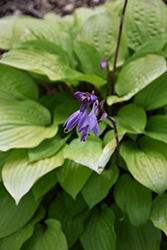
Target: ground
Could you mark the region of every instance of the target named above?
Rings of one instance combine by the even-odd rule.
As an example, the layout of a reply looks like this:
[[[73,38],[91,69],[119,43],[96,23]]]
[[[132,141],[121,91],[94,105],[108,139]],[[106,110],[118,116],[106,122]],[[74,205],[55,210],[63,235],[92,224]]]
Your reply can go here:
[[[9,15],[30,15],[35,17],[42,18],[45,13],[52,11],[62,16],[67,14],[71,14],[75,8],[80,7],[92,7],[103,4],[108,0],[0,0],[0,18]]]

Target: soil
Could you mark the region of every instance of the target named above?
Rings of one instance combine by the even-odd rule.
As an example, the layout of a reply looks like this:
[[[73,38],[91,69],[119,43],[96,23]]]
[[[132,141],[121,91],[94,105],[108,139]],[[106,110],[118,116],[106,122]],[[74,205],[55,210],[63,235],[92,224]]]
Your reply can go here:
[[[48,12],[52,11],[62,16],[64,15],[73,13],[74,9],[80,7],[95,7],[95,6],[104,4],[107,0],[0,0],[0,18],[5,16],[12,15],[27,15],[39,18],[43,18],[44,14]]]

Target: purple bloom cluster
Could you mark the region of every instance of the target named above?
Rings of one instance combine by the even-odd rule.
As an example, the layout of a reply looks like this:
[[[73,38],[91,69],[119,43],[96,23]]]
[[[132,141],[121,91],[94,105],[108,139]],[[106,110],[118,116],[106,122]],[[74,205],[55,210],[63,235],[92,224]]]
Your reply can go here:
[[[64,124],[66,132],[70,132],[77,124],[78,126],[78,132],[82,132],[81,137],[81,141],[85,141],[87,137],[88,135],[89,137],[92,130],[97,138],[97,132],[98,130],[100,134],[101,133],[99,128],[98,125],[97,117],[100,111],[99,112],[98,106],[99,106],[98,102],[97,97],[94,93],[94,91],[93,90],[91,94],[87,92],[76,92],[74,95],[78,100],[81,103],[80,110],[79,110],[74,113],[68,118]],[[89,107],[92,107],[92,109],[90,113],[88,113]]]

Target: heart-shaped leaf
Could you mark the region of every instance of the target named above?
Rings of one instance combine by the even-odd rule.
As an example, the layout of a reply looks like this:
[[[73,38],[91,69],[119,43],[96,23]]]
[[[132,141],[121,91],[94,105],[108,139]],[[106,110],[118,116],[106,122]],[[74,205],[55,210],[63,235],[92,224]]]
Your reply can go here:
[[[94,172],[90,177],[84,186],[81,192],[90,209],[92,209],[93,206],[98,203],[106,197],[109,192],[111,188],[117,180],[117,179],[119,175],[119,171],[118,167],[114,164],[111,164],[109,169],[103,171],[102,175],[98,175],[98,174]]]
[[[157,115],[150,117],[148,120],[146,128],[146,132],[145,134],[150,137],[154,139],[159,140],[163,142],[167,143],[167,116],[163,115]]]
[[[160,196],[156,197],[154,201],[153,202],[150,218],[154,225],[156,227],[160,229],[167,235],[167,222],[166,224],[167,218],[167,194],[165,193]]]
[[[144,226],[138,227],[131,225],[127,216],[126,215],[124,219],[122,219],[122,215],[119,208],[114,203],[111,207],[113,210],[116,216],[115,229],[117,237],[116,244],[116,249],[119,250],[125,249],[132,250],[141,250],[145,249],[150,250],[156,250],[160,249],[161,240],[162,236],[161,235],[161,231],[154,227],[154,226],[150,220],[148,220],[146,224]]]
[[[167,184],[166,180],[167,176],[167,156],[166,154],[167,150],[167,146],[165,143],[158,141],[152,139],[147,137],[144,137],[139,140],[139,144],[140,150],[134,142],[127,141],[127,142],[122,143],[120,151],[121,156],[122,156],[126,163],[129,170],[136,180],[153,191],[160,194],[164,192],[167,188]]]
[[[104,206],[104,207],[101,208],[101,211],[96,207],[93,209],[87,221],[86,226],[84,233],[80,236],[80,240],[82,245],[84,249],[89,250],[102,250],[100,249],[109,250],[115,250],[116,236],[114,229],[115,216],[112,210]]]
[[[26,250],[30,250],[28,249],[35,250],[43,250],[47,249],[52,250],[67,250],[68,248],[67,244],[66,239],[61,229],[61,225],[59,221],[52,219],[47,219],[49,220],[45,220],[45,227],[42,226],[44,225],[38,224],[35,227],[34,233],[30,239],[23,245],[23,249]]]
[[[95,75],[85,75],[71,68],[67,65],[65,60],[61,56],[54,54],[49,53],[45,50],[43,48],[32,46],[28,46],[24,47],[22,46],[18,48],[10,50],[8,53],[6,53],[0,61],[1,63],[21,69],[27,70],[36,73],[43,75],[46,75],[50,80],[55,81],[64,81],[68,80],[72,81],[72,84],[76,85],[76,81],[85,81],[93,84],[98,87],[99,87],[105,84],[105,81],[101,78]]]
[[[64,190],[68,193],[75,199],[77,195],[83,187],[86,182],[92,173],[92,171],[84,166],[81,165],[73,161],[67,160],[66,160],[61,168],[57,169],[56,173],[58,181]]]
[[[16,101],[18,100],[0,100],[0,138],[1,136],[0,145],[0,150],[6,151],[12,148],[21,148],[34,147],[38,145],[42,141],[47,138],[52,138],[57,132],[58,128],[55,124],[49,127],[45,127],[51,124],[51,116],[48,110],[41,105],[34,101],[30,100]]]
[[[39,208],[32,219],[24,226],[19,230],[11,235],[8,236],[0,239],[0,249],[5,249],[20,250],[23,244],[26,240],[30,238],[33,233],[34,227],[34,225],[38,222],[44,217],[45,213],[43,207],[39,207]]]
[[[145,128],[147,119],[146,114],[142,107],[140,107],[137,105],[133,103],[132,103],[122,107],[118,112],[117,116],[113,118],[116,120],[117,126],[121,126],[122,127],[129,133],[135,134],[136,133],[143,133]]]
[[[62,192],[59,192],[55,199],[51,204],[49,208],[48,217],[56,219],[60,221],[62,225],[62,230],[64,233],[67,239],[68,245],[70,247],[76,242],[79,236],[80,236],[84,229],[84,223],[89,213],[89,209],[85,209],[78,214],[72,215],[72,214],[69,210],[69,206],[67,209],[65,201],[66,199]],[[79,206],[80,199],[75,199],[77,200],[73,202],[73,206]]]
[[[128,3],[124,22],[125,32],[128,40],[128,44],[133,50],[137,50],[144,42],[149,40],[155,37],[160,34],[163,34],[167,29],[167,7],[163,1],[152,0],[146,1],[148,0],[139,1],[141,0],[129,0]]]
[[[144,107],[145,110],[149,110],[156,109],[167,104],[167,98],[166,100],[167,92],[167,86],[166,82],[167,76],[167,72],[166,72],[163,74],[155,80],[149,85],[138,93],[137,94],[134,99],[134,102],[138,104],[143,107]]]
[[[35,182],[36,181],[41,177],[52,170],[62,165],[64,161],[63,156],[63,151],[61,151],[55,155],[50,158],[47,158],[31,164],[28,163],[28,157],[27,150],[23,149],[15,149],[17,150],[13,150],[11,154],[5,164],[2,170],[2,178],[5,186],[8,191],[15,200],[17,205],[18,204],[21,198],[28,192]]]
[[[114,56],[117,42],[119,26],[120,20],[118,16],[112,12],[110,12],[106,10],[103,11],[98,13],[91,16],[85,20],[81,27],[79,31],[78,37],[78,40],[89,44],[91,45],[98,51],[102,54],[103,58],[111,59]],[[118,60],[118,64],[122,64],[124,61],[128,53],[126,39],[123,31],[121,40]]]
[[[0,86],[0,90],[4,91],[20,99],[32,99],[36,100],[38,97],[38,87],[29,75],[22,71],[5,65],[0,65],[0,80],[1,84]]]
[[[0,37],[0,48],[4,50],[7,50],[12,48],[12,38],[13,26],[14,22],[17,17],[15,16],[7,16],[3,18],[0,21],[0,28],[1,32]]]
[[[117,94],[122,97],[114,96],[108,96],[107,101],[108,105],[112,105],[114,103],[120,102],[128,100],[142,89],[144,88],[154,80],[157,78],[166,71],[166,62],[164,58],[160,56],[156,55],[148,55],[145,57],[139,58],[129,63],[125,66],[123,68],[120,73],[117,81],[115,86],[115,90]]]
[[[143,186],[138,182],[136,180],[132,179],[130,175],[126,174],[123,174],[119,179],[114,188],[114,197],[117,204],[121,209],[123,212],[127,212],[128,215],[131,223],[135,226],[139,226],[144,225],[147,221],[149,217],[152,203],[152,192],[148,189]]]
[[[2,238],[12,234],[24,226],[31,218],[37,209],[39,205],[40,201],[39,202],[35,202],[35,201],[32,194],[28,193],[22,200],[18,206],[17,207],[13,199],[3,186],[1,182],[0,184],[0,212],[1,210],[0,217],[0,238]]]

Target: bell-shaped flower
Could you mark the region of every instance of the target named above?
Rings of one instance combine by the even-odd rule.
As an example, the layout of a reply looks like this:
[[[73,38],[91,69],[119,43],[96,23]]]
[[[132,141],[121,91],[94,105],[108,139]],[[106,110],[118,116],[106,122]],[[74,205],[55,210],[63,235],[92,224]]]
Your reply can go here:
[[[83,113],[79,110],[77,111],[70,116],[63,125],[63,127],[66,125],[65,129],[67,133],[68,132],[69,132],[77,125],[82,114]]]
[[[83,140],[89,135],[90,137],[90,133],[92,130],[97,138],[97,132],[98,130],[100,134],[101,133],[99,128],[97,118],[95,114],[95,112],[97,108],[97,103],[95,103],[97,102],[93,103],[92,111],[87,115],[85,115],[83,121],[82,119],[82,124],[79,120],[78,128],[78,132],[81,132],[82,131],[81,141],[85,141]]]

